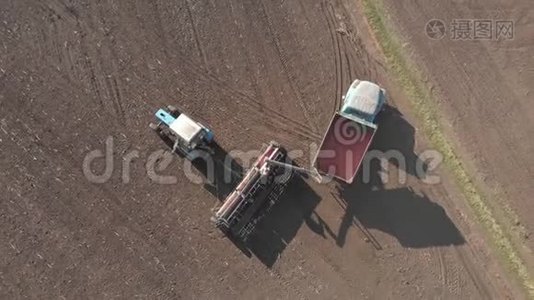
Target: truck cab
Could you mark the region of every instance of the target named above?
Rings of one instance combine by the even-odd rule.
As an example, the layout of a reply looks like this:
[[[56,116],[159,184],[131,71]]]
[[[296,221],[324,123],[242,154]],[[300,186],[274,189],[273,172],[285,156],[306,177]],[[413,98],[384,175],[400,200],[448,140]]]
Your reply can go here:
[[[385,90],[373,82],[365,81],[355,80],[349,88],[344,98],[344,102],[340,112],[341,115],[354,120],[363,120],[369,123],[374,123],[376,117],[383,107],[386,101]]]

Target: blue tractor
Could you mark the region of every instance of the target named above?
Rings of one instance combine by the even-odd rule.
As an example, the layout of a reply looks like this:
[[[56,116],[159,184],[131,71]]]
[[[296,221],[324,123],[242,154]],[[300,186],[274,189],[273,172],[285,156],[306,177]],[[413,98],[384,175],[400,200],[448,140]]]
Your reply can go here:
[[[159,109],[155,114],[158,124],[150,123],[149,127],[161,136],[168,137],[173,144],[173,152],[178,152],[182,154],[188,159],[192,159],[191,153],[195,150],[205,150],[211,153],[211,148],[210,146],[214,139],[214,135],[211,129],[200,123],[195,121],[188,116],[182,113],[176,108],[170,105],[163,109]]]

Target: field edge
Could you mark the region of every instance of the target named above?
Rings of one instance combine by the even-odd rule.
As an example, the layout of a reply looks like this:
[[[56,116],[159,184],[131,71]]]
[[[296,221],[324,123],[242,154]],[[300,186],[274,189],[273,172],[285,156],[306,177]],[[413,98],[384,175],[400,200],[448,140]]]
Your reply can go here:
[[[438,103],[424,84],[420,84],[423,76],[410,64],[402,50],[401,44],[385,19],[385,10],[381,1],[361,0],[364,14],[376,41],[386,60],[388,72],[392,75],[393,79],[408,97],[410,102],[414,109],[416,117],[420,120],[425,134],[436,149],[443,154],[443,161],[450,171],[476,217],[488,233],[492,244],[513,276],[519,281],[529,296],[534,299],[534,282],[531,275],[519,255],[515,245],[504,231],[503,227],[494,216],[492,210],[471,178],[452,145],[447,139],[441,128],[439,117],[433,105]]]

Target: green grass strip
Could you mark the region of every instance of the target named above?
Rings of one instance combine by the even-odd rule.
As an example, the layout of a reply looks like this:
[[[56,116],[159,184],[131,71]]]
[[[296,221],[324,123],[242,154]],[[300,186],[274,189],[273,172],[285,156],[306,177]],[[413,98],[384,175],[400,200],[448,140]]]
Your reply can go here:
[[[452,146],[441,129],[439,117],[435,109],[437,102],[432,96],[430,90],[422,82],[422,77],[418,71],[411,67],[404,56],[401,45],[396,38],[394,32],[388,29],[384,18],[385,16],[382,4],[375,0],[362,0],[365,14],[369,24],[379,45],[385,56],[390,72],[409,98],[417,116],[421,121],[424,132],[434,147],[443,154],[445,164],[451,171],[469,204],[478,219],[486,228],[505,263],[522,284],[529,296],[534,299],[534,282],[510,239],[493,215],[491,210],[479,192]]]

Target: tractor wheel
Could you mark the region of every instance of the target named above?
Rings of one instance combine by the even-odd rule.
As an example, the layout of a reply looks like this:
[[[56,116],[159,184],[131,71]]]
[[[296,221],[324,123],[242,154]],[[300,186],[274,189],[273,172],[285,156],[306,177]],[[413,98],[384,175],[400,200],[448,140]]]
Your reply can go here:
[[[175,116],[180,113],[178,109],[174,106],[170,105],[168,105],[167,108],[170,114],[174,116]]]
[[[150,130],[151,129],[155,131],[159,130],[158,129],[158,125],[153,123],[149,123]]]

